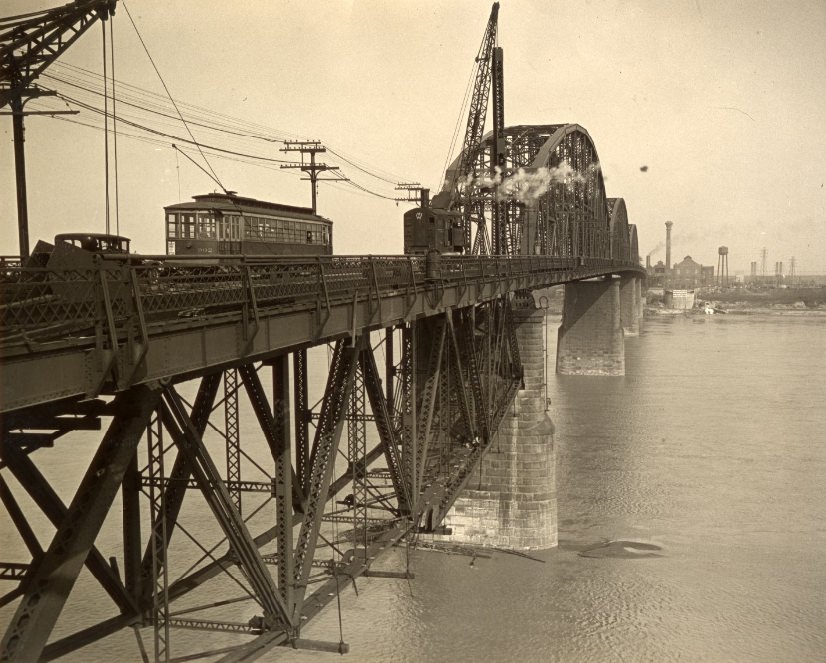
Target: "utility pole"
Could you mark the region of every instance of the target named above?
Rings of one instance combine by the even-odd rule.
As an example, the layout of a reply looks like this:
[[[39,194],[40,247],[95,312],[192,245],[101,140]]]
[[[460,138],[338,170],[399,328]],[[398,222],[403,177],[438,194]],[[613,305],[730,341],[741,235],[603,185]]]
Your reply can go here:
[[[24,106],[28,100],[44,96],[55,96],[56,92],[35,87],[15,90],[15,94],[9,98],[9,106],[11,111],[0,112],[0,115],[12,115],[15,167],[16,193],[18,224],[19,250],[21,259],[25,260],[29,255],[29,244],[27,194],[25,159],[25,136],[24,117],[28,115],[76,115],[80,111],[25,111]]]
[[[281,168],[294,169],[299,169],[308,174],[308,178],[311,183],[311,201],[312,212],[316,214],[317,208],[317,189],[318,173],[330,170],[338,170],[339,166],[330,166],[324,163],[316,163],[315,158],[316,154],[326,152],[326,148],[321,145],[319,141],[285,141],[285,146],[279,151],[286,152],[300,152],[302,156],[302,163],[288,164],[282,165]],[[347,181],[347,178],[340,177],[338,178],[332,178],[323,181]],[[305,162],[304,157],[305,153],[310,155],[309,162]]]
[[[29,256],[28,218],[24,142],[24,115],[52,115],[72,113],[76,111],[51,111],[25,112],[24,105],[30,99],[56,93],[38,88],[33,82],[41,73],[99,19],[105,22],[114,12],[116,0],[89,0],[70,4],[50,10],[5,19],[0,41],[0,109],[8,104],[12,116],[17,198],[19,245],[21,260]]]

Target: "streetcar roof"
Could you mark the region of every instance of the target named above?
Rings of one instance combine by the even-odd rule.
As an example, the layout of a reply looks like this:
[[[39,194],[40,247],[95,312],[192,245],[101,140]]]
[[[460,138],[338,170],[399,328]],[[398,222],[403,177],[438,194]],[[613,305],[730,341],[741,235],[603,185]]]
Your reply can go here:
[[[272,213],[301,216],[311,216],[316,220],[330,222],[329,220],[314,213],[311,208],[269,202],[230,194],[216,193],[212,193],[193,196],[193,201],[169,205],[164,207],[165,211],[208,210],[216,210],[229,212],[261,214]]]

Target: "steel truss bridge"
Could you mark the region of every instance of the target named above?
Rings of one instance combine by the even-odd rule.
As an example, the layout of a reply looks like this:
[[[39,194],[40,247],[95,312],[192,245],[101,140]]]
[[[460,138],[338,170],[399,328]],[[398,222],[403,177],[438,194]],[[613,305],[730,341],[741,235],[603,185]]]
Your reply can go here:
[[[477,233],[492,227],[505,254],[431,257],[375,256],[279,259],[236,257],[211,266],[159,256],[102,257],[82,268],[48,269],[5,262],[0,282],[3,431],[0,494],[22,558],[4,560],[0,573],[9,588],[0,599],[9,617],[0,657],[12,661],[52,660],[127,627],[134,629],[145,659],[251,661],[280,645],[338,651],[343,644],[303,639],[300,629],[360,576],[405,577],[407,573],[372,570],[373,561],[407,536],[436,529],[492,440],[521,383],[522,367],[514,325],[514,309],[532,304],[531,289],[615,274],[642,276],[634,233],[621,199],[607,199],[599,170],[587,166],[597,157],[589,136],[577,125],[507,129],[512,158],[550,169],[567,162],[575,171],[524,205],[494,201],[476,212]],[[84,566],[101,602],[77,631],[52,633]],[[60,482],[75,487],[65,502],[46,468],[53,453],[71,456],[94,440],[96,450],[86,470],[58,469]],[[172,634],[195,629],[205,633],[184,651],[172,647]]]

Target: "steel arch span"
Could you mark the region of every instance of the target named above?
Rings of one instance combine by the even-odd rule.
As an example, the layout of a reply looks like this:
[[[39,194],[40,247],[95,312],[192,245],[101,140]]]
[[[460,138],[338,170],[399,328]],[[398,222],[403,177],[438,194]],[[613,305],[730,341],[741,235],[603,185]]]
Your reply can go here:
[[[457,172],[466,161],[459,155],[448,168],[443,189],[434,200],[435,206],[453,197],[464,214],[467,243],[475,254],[520,255],[614,259],[638,262],[636,253],[631,250],[631,237],[624,200],[607,197],[602,171],[594,142],[586,130],[578,124],[513,125],[504,129],[499,147],[506,155],[504,167],[494,165],[494,138],[492,132],[487,134],[475,149],[476,155],[470,161],[472,170],[465,174]],[[624,236],[614,235],[614,226],[627,228]]]

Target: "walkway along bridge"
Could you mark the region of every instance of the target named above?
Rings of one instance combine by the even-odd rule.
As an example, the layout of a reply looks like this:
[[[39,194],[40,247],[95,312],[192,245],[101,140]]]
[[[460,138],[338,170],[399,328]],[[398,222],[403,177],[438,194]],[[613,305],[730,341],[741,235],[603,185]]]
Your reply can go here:
[[[47,268],[7,264],[2,270],[2,472],[0,496],[31,560],[3,562],[2,575],[14,587],[0,599],[4,606],[17,605],[3,638],[3,660],[51,660],[125,627],[152,628],[156,660],[169,660],[171,629],[199,629],[245,634],[248,640],[210,652],[224,661],[252,660],[277,645],[338,649],[339,644],[302,640],[301,627],[358,575],[382,575],[369,569],[374,558],[407,535],[437,529],[497,434],[520,388],[531,390],[529,374],[544,357],[523,361],[519,331],[537,315],[530,290],[567,283],[560,352],[569,344],[581,365],[558,366],[567,372],[617,372],[596,335],[605,329],[622,352],[622,326],[632,330],[638,321],[640,268],[634,228],[628,224],[622,199],[607,199],[597,170],[587,178],[569,177],[551,185],[526,212],[533,215],[532,236],[545,237],[542,254],[289,258],[236,257],[211,266],[158,256],[91,256],[84,267]],[[596,158],[589,136],[577,125],[521,127],[510,135],[535,147],[510,152],[552,168],[584,154]],[[50,642],[51,632],[84,565],[113,602],[112,616]],[[98,437],[97,450],[83,477],[62,476],[78,487],[66,505],[33,460],[78,443]],[[325,343],[331,347],[323,398],[315,404],[309,397],[312,349]],[[120,491],[122,534],[114,558],[95,544]],[[208,507],[214,531],[195,537],[183,521],[196,491]],[[36,505],[57,532],[44,546],[25,504]],[[229,599],[225,583],[218,601],[204,583],[228,575],[239,596]],[[255,432],[240,421],[244,410],[254,413]],[[269,525],[253,532],[266,505]],[[192,400],[183,395],[189,380],[198,385]],[[622,318],[627,291],[633,316]],[[337,455],[346,458],[346,467],[333,471]],[[263,447],[269,461],[253,456]],[[186,558],[175,560],[179,542]]]

